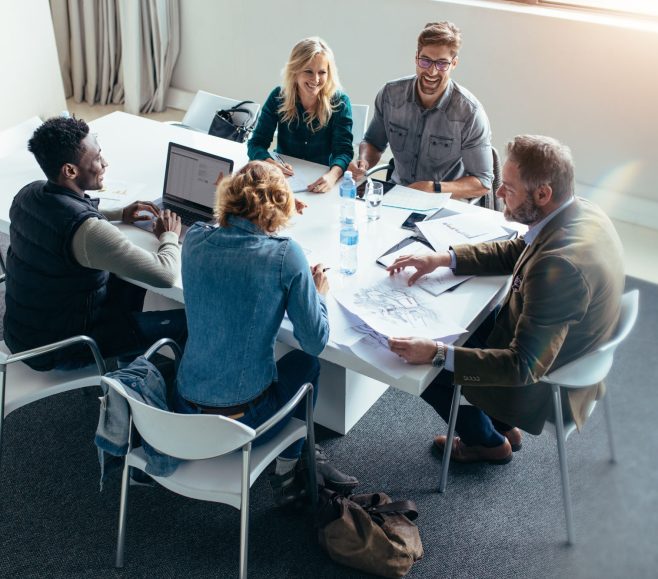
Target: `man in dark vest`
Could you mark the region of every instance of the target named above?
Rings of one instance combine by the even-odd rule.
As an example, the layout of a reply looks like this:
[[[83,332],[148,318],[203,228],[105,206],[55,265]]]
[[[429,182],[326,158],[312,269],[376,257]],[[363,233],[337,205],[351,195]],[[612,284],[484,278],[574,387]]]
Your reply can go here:
[[[151,202],[134,202],[121,210],[105,211],[98,210],[98,199],[92,199],[84,191],[101,190],[107,165],[95,136],[90,134],[88,125],[81,119],[59,117],[48,120],[36,130],[28,145],[48,180],[29,183],[15,197],[10,210],[10,245],[7,256],[6,309],[4,320],[4,339],[11,352],[18,352],[81,334],[93,337],[105,358],[141,353],[159,338],[170,337],[180,342],[186,339],[186,324],[184,310],[141,312],[146,291],[117,277],[135,279],[157,287],[171,287],[179,276],[180,262],[179,236],[181,229],[180,217],[167,210],[162,212]],[[92,361],[89,350],[80,346],[32,359],[29,365],[39,370],[76,368]],[[133,244],[110,221],[130,222],[154,218],[153,232],[160,242],[157,252],[148,252]]]

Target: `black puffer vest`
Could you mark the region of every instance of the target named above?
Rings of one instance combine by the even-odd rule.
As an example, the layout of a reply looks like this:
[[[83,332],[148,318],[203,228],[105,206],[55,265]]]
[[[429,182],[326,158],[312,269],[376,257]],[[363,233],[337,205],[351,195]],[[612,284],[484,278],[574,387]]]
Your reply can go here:
[[[4,338],[9,349],[14,352],[36,347],[79,334],[84,334],[93,324],[106,300],[108,272],[83,267],[76,262],[72,254],[71,241],[79,226],[90,217],[106,219],[97,209],[98,201],[81,197],[72,191],[49,182],[38,181],[25,186],[15,197],[10,210],[10,245],[7,256],[6,309],[4,320]],[[53,366],[53,357],[40,357],[33,366],[43,370]]]

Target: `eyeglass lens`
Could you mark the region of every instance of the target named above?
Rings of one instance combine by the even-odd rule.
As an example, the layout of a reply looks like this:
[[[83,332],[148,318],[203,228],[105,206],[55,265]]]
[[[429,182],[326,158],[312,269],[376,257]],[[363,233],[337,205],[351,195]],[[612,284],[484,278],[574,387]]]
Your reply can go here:
[[[418,57],[417,62],[420,68],[426,69],[431,68],[432,64],[436,66],[437,70],[442,71],[446,71],[450,66],[452,62],[445,60],[440,60],[434,61],[430,59],[423,57]]]

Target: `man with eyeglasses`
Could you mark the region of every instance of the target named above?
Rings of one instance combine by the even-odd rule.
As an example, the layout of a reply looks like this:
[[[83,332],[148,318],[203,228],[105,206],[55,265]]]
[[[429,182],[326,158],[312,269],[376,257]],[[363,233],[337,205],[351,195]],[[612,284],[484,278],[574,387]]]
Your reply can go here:
[[[491,187],[493,175],[493,161],[490,140],[490,128],[488,119],[481,104],[473,95],[450,78],[452,71],[457,66],[461,37],[459,29],[449,21],[427,24],[418,37],[415,75],[388,82],[376,96],[374,116],[359,147],[359,158],[351,163],[349,168],[357,180],[362,178],[368,169],[376,166],[389,143],[394,157],[394,169],[390,179],[396,183],[429,192],[451,191],[453,198],[465,199],[483,196]]]

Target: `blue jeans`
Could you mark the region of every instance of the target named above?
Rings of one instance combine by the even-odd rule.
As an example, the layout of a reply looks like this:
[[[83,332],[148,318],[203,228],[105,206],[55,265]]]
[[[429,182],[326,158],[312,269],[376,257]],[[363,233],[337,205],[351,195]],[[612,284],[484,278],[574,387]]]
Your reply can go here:
[[[256,403],[248,403],[248,408],[245,413],[238,421],[253,428],[257,428],[272,416],[290,400],[303,384],[309,382],[313,383],[313,406],[317,401],[320,364],[317,358],[299,350],[293,350],[284,356],[276,363],[278,379],[272,383],[264,397]],[[306,420],[306,406],[303,400],[290,414],[257,439],[254,444],[259,445],[269,441],[277,435],[286,425],[292,416],[301,420]],[[191,414],[200,413],[200,409],[183,398],[177,392],[175,402],[175,412]],[[301,454],[304,440],[300,439],[284,450],[280,456],[284,458],[299,458]]]
[[[124,357],[131,361],[137,356],[142,354],[156,341],[165,337],[174,339],[183,349],[187,338],[187,323],[184,309],[142,312],[146,290],[111,275],[108,284],[108,298],[99,317],[85,333],[96,341],[103,358]],[[94,363],[89,348],[76,346],[62,351],[56,364],[58,369],[73,369]]]

